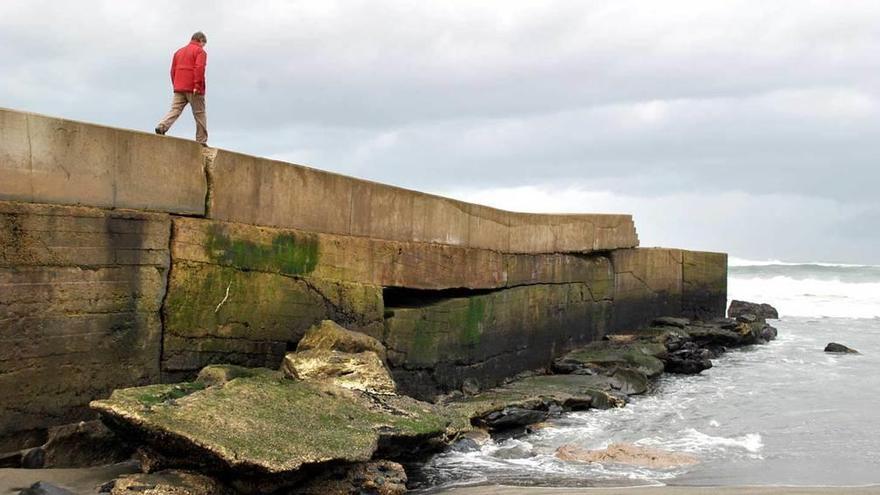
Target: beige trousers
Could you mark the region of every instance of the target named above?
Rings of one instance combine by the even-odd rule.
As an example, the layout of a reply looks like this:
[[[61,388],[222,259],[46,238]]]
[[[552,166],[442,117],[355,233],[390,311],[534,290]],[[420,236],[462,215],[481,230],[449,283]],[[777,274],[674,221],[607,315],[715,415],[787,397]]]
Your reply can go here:
[[[196,141],[203,144],[207,143],[208,136],[205,103],[205,98],[204,94],[174,92],[171,108],[169,111],[158,125],[163,132],[167,132],[178,118],[187,104],[191,105],[192,111],[196,125]]]

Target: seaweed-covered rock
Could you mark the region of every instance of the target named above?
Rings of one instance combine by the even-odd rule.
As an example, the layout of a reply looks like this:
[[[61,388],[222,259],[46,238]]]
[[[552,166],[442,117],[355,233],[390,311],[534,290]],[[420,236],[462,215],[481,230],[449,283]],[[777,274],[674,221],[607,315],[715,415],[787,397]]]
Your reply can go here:
[[[183,459],[209,472],[218,471],[240,476],[266,478],[292,476],[303,467],[342,462],[366,462],[378,451],[402,451],[420,446],[430,439],[443,437],[451,420],[438,407],[403,396],[373,395],[318,382],[288,380],[281,373],[268,370],[254,370],[250,376],[236,378],[222,384],[208,387],[200,383],[145,386],[114,391],[109,399],[94,401],[91,405],[111,428],[172,458]]]
[[[778,312],[772,305],[764,303],[755,303],[736,300],[732,300],[728,310],[728,316],[732,319],[744,314],[751,314],[760,319],[779,319]]]
[[[664,366],[662,359],[666,357],[666,349],[663,344],[651,342],[637,341],[630,343],[617,343],[610,341],[601,341],[592,343],[582,348],[574,350],[554,361],[553,365],[554,371],[571,373],[583,368],[593,365],[601,367],[624,367],[634,369],[650,377],[657,377],[663,372]]]
[[[386,350],[383,344],[377,340],[365,334],[348,330],[334,322],[329,320],[325,320],[320,323],[309,328],[297,345],[297,351],[304,351],[313,349],[332,350],[353,354],[364,352],[375,352],[384,363],[386,359]]]
[[[151,474],[135,474],[123,476],[114,481],[110,489],[110,495],[234,495],[234,491],[217,480],[202,474],[178,470],[167,470]]]
[[[380,460],[352,465],[340,466],[311,479],[305,484],[297,487],[290,491],[290,495],[401,495],[407,492],[406,485],[408,479],[403,467],[395,462],[384,460]]]
[[[335,350],[321,349],[316,348],[287,354],[282,364],[282,369],[286,375],[294,379],[326,381],[335,385],[346,388],[380,394],[396,394],[396,386],[390,372],[381,359],[375,352],[369,351],[354,353],[339,352]]]

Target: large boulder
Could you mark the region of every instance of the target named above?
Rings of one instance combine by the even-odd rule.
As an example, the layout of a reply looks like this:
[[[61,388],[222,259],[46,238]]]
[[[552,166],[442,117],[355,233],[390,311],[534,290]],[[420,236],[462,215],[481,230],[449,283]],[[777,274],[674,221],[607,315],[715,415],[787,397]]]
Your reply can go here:
[[[643,341],[623,342],[609,340],[592,343],[584,347],[572,351],[553,362],[553,369],[558,372],[571,373],[587,368],[595,367],[604,368],[628,368],[636,370],[650,377],[659,376],[665,368],[662,359],[666,357],[666,349],[663,344]]]
[[[282,370],[288,377],[299,380],[312,380],[328,382],[341,387],[379,394],[396,394],[395,382],[385,364],[375,352],[369,351],[354,353],[341,352],[327,349],[314,348],[307,350],[287,354],[282,364]]]
[[[257,369],[248,374],[211,387],[199,382],[155,385],[117,390],[108,399],[91,402],[91,406],[111,428],[135,442],[145,444],[169,459],[177,459],[180,465],[191,465],[203,472],[218,472],[237,479],[271,480],[280,486],[296,479],[301,468],[368,461],[376,454],[403,455],[433,439],[444,437],[451,420],[439,407],[402,396],[374,395],[317,381],[298,381],[285,378],[281,372]]]
[[[751,314],[760,319],[779,319],[778,312],[772,305],[764,303],[755,303],[736,300],[732,300],[728,310],[728,316],[731,318],[736,318],[745,314]]]
[[[369,351],[376,353],[383,362],[387,359],[386,350],[383,344],[377,340],[365,334],[348,330],[330,320],[325,320],[308,329],[298,344],[297,351],[301,352],[314,349],[327,350],[333,350],[346,353],[355,354]]]
[[[698,459],[688,454],[678,453],[623,443],[614,443],[604,449],[590,450],[571,445],[564,445],[558,448],[554,456],[564,461],[609,464],[623,464],[656,469],[664,469],[696,464]]]

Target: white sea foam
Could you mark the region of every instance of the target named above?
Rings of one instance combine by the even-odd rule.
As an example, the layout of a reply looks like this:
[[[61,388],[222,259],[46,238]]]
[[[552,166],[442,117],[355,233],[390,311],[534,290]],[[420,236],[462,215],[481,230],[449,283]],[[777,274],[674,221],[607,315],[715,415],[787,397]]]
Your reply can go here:
[[[670,450],[694,453],[702,453],[723,450],[743,450],[752,454],[758,454],[764,446],[760,433],[751,433],[738,437],[730,437],[714,436],[703,433],[693,428],[688,428],[678,433],[678,437],[674,439],[662,439],[653,437],[640,440],[635,443],[641,445],[655,446]]]
[[[853,318],[871,318],[880,316],[880,282],[868,282],[858,283],[812,278],[797,279],[784,276],[763,277],[757,276],[730,276],[728,283],[729,298],[770,303],[777,308],[782,316],[848,317]]]
[[[752,260],[730,256],[728,259],[728,266],[733,267],[766,266],[809,266],[832,267],[845,267],[854,268],[861,267],[876,268],[880,265],[863,265],[857,264],[835,263],[813,261],[807,262],[790,262],[772,259],[770,260]]]

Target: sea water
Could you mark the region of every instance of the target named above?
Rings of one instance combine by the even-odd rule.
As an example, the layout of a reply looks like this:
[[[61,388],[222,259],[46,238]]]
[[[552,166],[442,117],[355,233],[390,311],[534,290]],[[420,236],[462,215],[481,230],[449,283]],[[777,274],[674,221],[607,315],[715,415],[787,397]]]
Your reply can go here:
[[[551,421],[548,427],[524,436],[489,442],[478,451],[440,453],[412,474],[424,486],[438,487],[484,483],[535,486],[625,486],[642,484],[695,485],[854,485],[880,483],[880,266],[760,262],[732,259],[730,264],[729,297],[775,305],[782,319],[770,322],[779,329],[779,338],[770,344],[734,350],[715,360],[714,367],[695,376],[664,375],[651,393],[633,398],[625,408],[571,413]],[[672,469],[657,469],[566,462],[556,459],[553,453],[563,444],[598,450],[616,441],[691,454],[701,461],[696,465]],[[862,351],[860,355],[833,355],[822,352],[825,345],[833,340]]]

